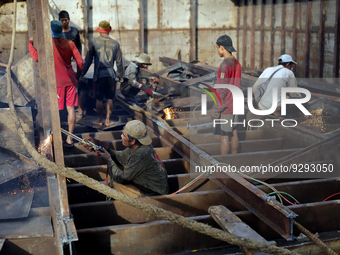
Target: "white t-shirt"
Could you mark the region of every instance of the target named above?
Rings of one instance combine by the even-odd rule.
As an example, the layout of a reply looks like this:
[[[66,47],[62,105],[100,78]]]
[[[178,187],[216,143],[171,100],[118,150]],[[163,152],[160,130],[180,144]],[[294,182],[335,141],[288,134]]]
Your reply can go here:
[[[274,87],[277,87],[277,96],[278,102],[277,107],[281,107],[281,87],[297,87],[297,82],[294,74],[290,69],[285,68],[281,65],[278,66],[266,68],[260,76],[253,86],[253,92],[254,94],[262,83],[269,79],[269,78],[276,70],[281,69],[275,73],[270,82],[263,96],[258,104],[260,110],[270,109],[272,105],[272,97],[273,99],[272,91]],[[290,97],[301,97],[300,93],[290,93]]]

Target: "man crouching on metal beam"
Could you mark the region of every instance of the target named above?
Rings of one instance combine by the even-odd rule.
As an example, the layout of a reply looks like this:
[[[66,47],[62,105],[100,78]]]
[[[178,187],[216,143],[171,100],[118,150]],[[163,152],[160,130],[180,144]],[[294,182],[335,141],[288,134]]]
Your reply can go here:
[[[125,76],[124,81],[121,85],[120,90],[122,94],[125,98],[130,99],[134,98],[140,91],[143,91],[151,97],[153,97],[153,88],[152,83],[158,83],[159,81],[158,77],[142,77],[140,73],[140,68],[145,68],[149,65],[153,65],[150,61],[150,56],[144,53],[143,53],[135,57],[135,61],[131,61],[127,67],[124,74]]]
[[[107,163],[108,167],[108,174],[111,178],[111,186],[115,189],[134,198],[146,196],[163,195],[168,193],[168,181],[166,169],[151,144],[153,142],[147,132],[146,126],[140,120],[131,120],[125,126],[121,136],[123,145],[127,147],[124,151],[116,151],[109,148],[109,144],[95,139],[91,137],[87,139],[94,143],[103,147],[103,152],[97,152]],[[121,170],[118,165],[125,166],[124,170]],[[91,151],[91,147],[85,145],[84,147]]]

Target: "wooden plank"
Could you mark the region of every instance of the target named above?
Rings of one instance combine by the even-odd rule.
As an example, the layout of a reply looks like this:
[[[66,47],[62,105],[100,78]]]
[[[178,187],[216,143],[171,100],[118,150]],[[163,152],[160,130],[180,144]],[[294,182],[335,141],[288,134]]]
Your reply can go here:
[[[227,232],[243,238],[248,238],[258,242],[266,244],[271,245],[275,244],[275,242],[269,242],[260,235],[245,223],[231,211],[223,205],[219,205],[217,206],[213,206],[209,207],[209,212],[212,217],[216,222],[223,230]],[[269,253],[257,252],[252,253],[246,249],[241,247],[245,252],[247,254],[264,255]]]
[[[4,221],[0,222],[0,239],[13,239],[41,237],[53,237],[53,231],[51,221],[51,217],[27,217],[29,218],[18,219],[14,221]]]

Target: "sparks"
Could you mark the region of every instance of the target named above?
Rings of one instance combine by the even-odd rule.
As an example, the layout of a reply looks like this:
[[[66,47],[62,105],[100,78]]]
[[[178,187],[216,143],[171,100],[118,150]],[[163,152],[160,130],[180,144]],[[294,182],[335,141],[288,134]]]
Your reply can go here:
[[[165,119],[176,119],[178,117],[177,114],[180,110],[176,108],[171,107],[163,109],[163,111],[165,114]]]

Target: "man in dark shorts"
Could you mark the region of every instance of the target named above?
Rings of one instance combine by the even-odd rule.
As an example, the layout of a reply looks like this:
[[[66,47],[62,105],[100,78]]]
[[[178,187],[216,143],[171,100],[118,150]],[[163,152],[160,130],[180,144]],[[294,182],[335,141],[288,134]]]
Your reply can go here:
[[[237,131],[237,127],[234,123],[238,121],[237,115],[233,115],[233,97],[231,91],[225,88],[219,88],[215,90],[219,95],[222,101],[223,105],[217,107],[213,106],[213,119],[225,119],[229,122],[226,124],[217,124],[214,130],[214,135],[220,135],[221,147],[221,155],[229,154],[231,146],[231,154],[235,154],[238,152],[239,142]],[[227,84],[236,86],[240,89],[240,84],[242,67],[237,60],[232,54],[232,52],[236,52],[232,44],[231,38],[227,35],[222,35],[224,36],[219,37],[216,43],[217,53],[218,51],[219,56],[224,58],[218,70],[217,77],[217,84]]]
[[[109,36],[110,31],[112,30],[109,22],[105,21],[101,21],[97,30],[100,34],[100,36],[92,39],[89,45],[89,49],[86,56],[82,77],[86,74],[94,58],[94,72],[93,81],[95,85],[96,109],[97,107],[98,119],[92,124],[99,125],[103,125],[103,113],[104,107],[103,100],[105,96],[107,101],[105,126],[110,126],[116,124],[109,119],[113,108],[113,100],[115,96],[116,88],[116,82],[120,80],[123,81],[123,69],[122,54],[119,43],[110,37]],[[118,76],[113,68],[115,60],[118,70]]]
[[[69,25],[70,19],[69,14],[67,11],[63,10],[59,13],[59,20],[63,25],[63,32],[66,38],[66,39],[70,40],[74,42],[81,56],[82,52],[82,46],[78,29]]]

